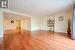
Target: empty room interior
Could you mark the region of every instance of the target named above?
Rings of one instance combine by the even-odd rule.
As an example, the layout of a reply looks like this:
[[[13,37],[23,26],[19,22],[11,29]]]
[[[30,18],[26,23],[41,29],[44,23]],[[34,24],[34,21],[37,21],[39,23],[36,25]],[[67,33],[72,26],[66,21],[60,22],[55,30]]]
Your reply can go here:
[[[75,31],[74,33],[75,29],[75,5],[73,0],[8,0],[9,5],[8,8],[4,9],[6,8],[2,9],[4,8],[0,8],[0,50],[75,50]]]

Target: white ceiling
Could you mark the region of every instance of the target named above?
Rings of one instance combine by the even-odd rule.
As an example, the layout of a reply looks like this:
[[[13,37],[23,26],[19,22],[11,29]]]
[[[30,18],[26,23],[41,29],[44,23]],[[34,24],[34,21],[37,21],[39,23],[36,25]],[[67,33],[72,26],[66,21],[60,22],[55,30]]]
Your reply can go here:
[[[9,9],[20,12],[34,16],[47,16],[60,12],[67,11],[72,4],[73,0],[9,0]]]

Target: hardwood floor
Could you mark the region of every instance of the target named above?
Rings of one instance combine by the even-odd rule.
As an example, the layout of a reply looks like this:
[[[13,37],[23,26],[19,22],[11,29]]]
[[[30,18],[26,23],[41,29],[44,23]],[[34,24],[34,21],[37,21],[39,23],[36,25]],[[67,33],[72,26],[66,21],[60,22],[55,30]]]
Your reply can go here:
[[[3,50],[4,49],[3,44],[3,37],[0,37],[0,50]]]
[[[17,32],[14,30],[7,30],[9,31],[5,31],[4,36],[4,50],[75,50],[75,41],[70,39],[63,33],[55,33],[44,31],[35,31],[33,32],[21,30],[23,31],[19,32],[21,31]]]

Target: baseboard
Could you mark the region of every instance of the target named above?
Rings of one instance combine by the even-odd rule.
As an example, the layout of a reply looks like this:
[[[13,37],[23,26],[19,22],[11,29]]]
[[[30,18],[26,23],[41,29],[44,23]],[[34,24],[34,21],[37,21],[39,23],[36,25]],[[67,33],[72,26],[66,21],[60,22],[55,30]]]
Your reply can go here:
[[[38,31],[47,31],[50,32],[47,30],[34,30],[31,32]],[[53,31],[56,33],[62,33],[66,34],[68,33],[62,32]]]

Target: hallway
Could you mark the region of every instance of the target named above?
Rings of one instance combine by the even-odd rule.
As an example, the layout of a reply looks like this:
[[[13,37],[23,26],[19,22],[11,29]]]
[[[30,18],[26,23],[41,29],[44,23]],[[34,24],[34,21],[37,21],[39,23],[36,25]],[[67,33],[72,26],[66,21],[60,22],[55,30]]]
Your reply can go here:
[[[75,49],[75,44],[74,43],[75,43],[75,41],[74,41],[68,38],[66,35],[66,34],[63,34],[63,33],[51,33],[52,32],[42,31],[42,30],[41,31],[34,31],[34,32],[26,31],[26,30],[21,30],[21,32],[16,32],[16,30],[9,30],[9,31],[5,31],[5,34],[4,34],[4,45],[5,45],[5,50],[74,50]],[[31,34],[33,34],[31,35]],[[35,33],[35,34],[34,33]],[[34,34],[34,35],[33,35]]]

